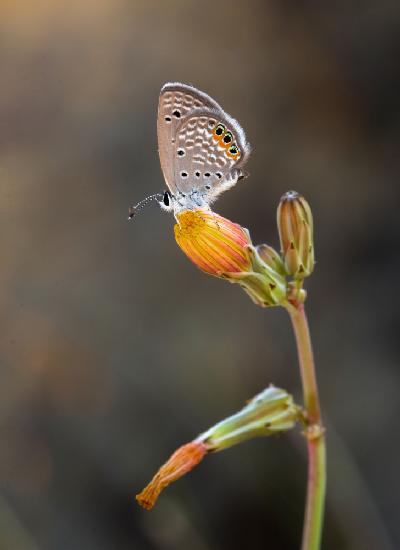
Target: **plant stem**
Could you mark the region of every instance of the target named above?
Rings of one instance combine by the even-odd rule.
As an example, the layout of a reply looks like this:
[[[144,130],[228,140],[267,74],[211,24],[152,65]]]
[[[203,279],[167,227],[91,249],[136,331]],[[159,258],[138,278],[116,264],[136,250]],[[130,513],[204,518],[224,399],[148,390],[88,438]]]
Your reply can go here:
[[[306,506],[303,530],[302,550],[316,550],[320,548],[323,521],[326,483],[326,458],[324,428],[322,424],[313,354],[308,324],[303,303],[292,303],[286,306],[291,319],[296,339],[303,390],[304,404],[306,413],[307,427],[305,431],[308,449],[308,476]]]

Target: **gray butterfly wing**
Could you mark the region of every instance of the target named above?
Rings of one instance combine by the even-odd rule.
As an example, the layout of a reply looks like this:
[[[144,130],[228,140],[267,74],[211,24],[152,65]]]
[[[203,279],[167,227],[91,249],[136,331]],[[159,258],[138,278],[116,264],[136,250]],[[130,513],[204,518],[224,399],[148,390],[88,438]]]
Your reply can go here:
[[[239,168],[243,166],[248,159],[250,148],[240,124],[226,113],[213,99],[206,94],[190,86],[178,83],[165,84],[161,91],[158,115],[158,138],[161,167],[167,184],[173,194],[179,193],[190,194],[194,190],[209,203],[220,193],[235,184],[241,173]],[[231,145],[237,145],[238,154],[234,157],[228,153],[228,145],[222,142],[222,148],[216,139],[215,130],[220,124],[232,136]]]
[[[190,112],[178,126],[173,151],[174,169],[173,176],[176,187],[184,194],[195,194],[210,203],[222,192],[234,185],[242,174],[242,168],[247,161],[250,153],[250,147],[239,123],[219,108],[207,109]],[[215,135],[219,128],[222,132],[221,136]],[[231,151],[235,151],[234,155]]]
[[[199,109],[219,109],[218,104],[206,94],[191,86],[179,83],[166,83],[161,90],[159,101],[157,127],[159,153],[161,166],[166,183],[172,193],[175,194],[177,190],[176,183],[174,179],[175,172],[174,168],[176,153],[176,135],[178,126],[187,118],[188,114]]]

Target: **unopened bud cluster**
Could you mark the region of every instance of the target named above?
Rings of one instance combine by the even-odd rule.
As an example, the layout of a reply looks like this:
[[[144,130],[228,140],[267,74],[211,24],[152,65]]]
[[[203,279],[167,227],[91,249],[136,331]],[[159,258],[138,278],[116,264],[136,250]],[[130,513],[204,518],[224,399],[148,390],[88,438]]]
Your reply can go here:
[[[207,273],[239,284],[248,294],[255,303],[263,307],[281,305],[285,303],[291,292],[292,284],[286,280],[289,276],[295,281],[300,281],[312,272],[314,265],[313,228],[312,214],[308,203],[298,193],[291,191],[283,196],[278,208],[278,227],[281,245],[281,255],[269,245],[263,244],[254,247],[248,230],[233,222],[207,209],[187,210],[177,214],[177,224],[174,229],[177,243],[187,256],[201,269]]]

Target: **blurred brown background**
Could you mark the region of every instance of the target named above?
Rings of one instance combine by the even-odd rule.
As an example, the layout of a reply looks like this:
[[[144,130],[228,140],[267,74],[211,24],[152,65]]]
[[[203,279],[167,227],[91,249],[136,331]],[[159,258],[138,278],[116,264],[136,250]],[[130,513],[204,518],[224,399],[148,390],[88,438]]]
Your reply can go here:
[[[248,443],[208,458],[193,473],[168,489],[152,513],[139,509],[133,498],[177,446],[241,407],[244,401],[272,382],[301,396],[292,331],[285,311],[257,309],[240,289],[202,274],[183,255],[173,240],[173,219],[152,208],[131,224],[126,221],[128,205],[165,188],[157,156],[156,111],[160,86],[170,79],[191,83],[209,93],[242,123],[253,146],[249,178],[219,200],[214,210],[250,228],[255,241],[277,245],[275,210],[280,196],[292,187],[306,196],[314,209],[318,266],[308,283],[308,306],[329,443],[329,479],[324,549],[388,549],[400,546],[399,444],[399,181],[400,7],[397,0],[319,2],[311,0],[164,2],[125,0],[40,1],[0,0],[0,222],[1,226],[0,313],[0,442],[0,549],[14,550],[192,549],[211,550],[254,548],[297,549],[301,535],[306,468],[303,442],[298,433]]]

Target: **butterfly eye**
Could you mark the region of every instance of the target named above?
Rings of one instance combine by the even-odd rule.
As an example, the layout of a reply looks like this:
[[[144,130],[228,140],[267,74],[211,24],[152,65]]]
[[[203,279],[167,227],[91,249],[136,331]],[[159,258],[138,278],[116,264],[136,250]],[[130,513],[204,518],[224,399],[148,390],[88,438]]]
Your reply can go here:
[[[239,149],[235,143],[228,148],[227,155],[231,158],[236,159],[239,157],[240,153]]]
[[[214,140],[219,141],[221,137],[225,132],[225,126],[222,124],[218,124],[215,128],[213,134],[214,132]]]
[[[165,191],[163,197],[163,202],[166,207],[168,207],[170,204],[170,195],[168,191]]]

